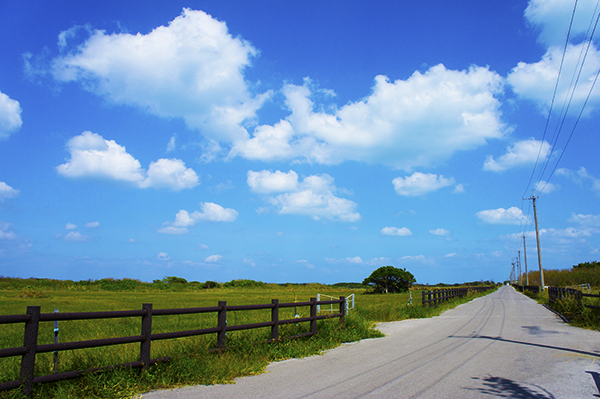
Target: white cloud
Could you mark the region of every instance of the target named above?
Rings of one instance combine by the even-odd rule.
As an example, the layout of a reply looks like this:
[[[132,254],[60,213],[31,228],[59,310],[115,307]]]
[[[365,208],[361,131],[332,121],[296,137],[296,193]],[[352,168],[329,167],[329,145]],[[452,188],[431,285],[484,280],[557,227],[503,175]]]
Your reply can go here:
[[[166,226],[157,230],[158,233],[167,234],[177,235],[180,234],[186,234],[190,231],[188,229],[184,227]]]
[[[253,267],[257,266],[255,265],[257,264],[253,261],[255,260],[244,258],[242,262],[244,264],[249,265]]]
[[[235,221],[239,213],[235,210],[230,208],[224,208],[217,204],[209,202],[200,203],[202,211],[195,211],[191,213],[185,210],[179,210],[176,215],[174,222],[163,222],[164,227],[158,230],[159,233],[170,234],[183,234],[188,233],[187,227],[193,226],[200,221],[221,222],[231,222]]]
[[[334,109],[330,113],[314,110],[319,108],[311,99],[314,89],[309,78],[303,86],[288,84],[283,88],[287,108],[292,112],[287,118],[272,126],[260,126],[256,128],[252,137],[234,142],[230,156],[240,155],[250,159],[270,160],[281,159],[295,159],[325,164],[337,164],[347,160],[380,163],[407,170],[444,161],[458,151],[470,150],[486,144],[487,140],[502,137],[504,128],[500,118],[500,102],[493,96],[502,93],[502,78],[486,68],[472,67],[467,71],[450,71],[440,64],[431,68],[424,73],[416,72],[406,80],[391,81],[385,76],[377,76],[371,93],[367,98],[340,107],[324,106],[320,109]]]
[[[202,250],[207,250],[211,248],[207,245],[202,243],[200,243],[197,245],[197,249]]]
[[[408,228],[404,227],[400,228],[394,227],[385,227],[381,229],[381,234],[385,235],[394,236],[408,236],[412,235],[412,233]]]
[[[58,173],[69,178],[85,178],[92,177],[126,182],[141,188],[169,188],[176,191],[186,188],[192,188],[199,184],[197,175],[191,168],[185,168],[184,162],[178,159],[161,159],[151,163],[147,172],[142,169],[139,161],[126,152],[125,147],[118,144],[113,140],[105,140],[98,134],[87,131],[72,138],[67,142],[67,148],[72,157],[64,164],[59,165],[57,169]]]
[[[10,98],[9,96],[1,92],[0,93],[0,141],[7,139],[10,135],[16,131],[22,126],[21,113],[21,108],[19,102]]]
[[[101,224],[97,221],[93,222],[90,222],[85,224],[85,227],[88,228],[98,228],[100,225]]]
[[[319,175],[312,175],[304,178],[302,182],[298,182],[298,176],[293,170],[288,173],[277,171],[275,173],[266,170],[259,172],[249,171],[247,182],[253,191],[264,193],[284,192],[276,196],[267,197],[268,202],[276,209],[279,214],[292,214],[307,215],[316,220],[323,218],[349,222],[356,222],[362,217],[356,212],[357,204],[350,200],[338,197],[334,193],[339,190],[333,183],[334,179],[327,174]],[[261,209],[261,213],[266,210]]]
[[[185,163],[181,160],[177,159],[160,159],[155,162],[151,162],[147,172],[147,178],[138,184],[142,188],[150,187],[157,188],[169,188],[175,191],[179,191],[186,188],[193,188],[199,184],[198,177],[194,170],[185,167]]]
[[[315,266],[311,264],[306,260],[299,260],[295,262],[298,263],[304,266],[309,269],[314,269],[315,267]]]
[[[221,261],[223,257],[220,255],[211,255],[207,257],[206,257],[204,261],[204,262],[211,263],[217,263]]]
[[[163,252],[159,252],[157,256],[158,259],[161,260],[170,260],[170,258],[167,253]]]
[[[11,240],[16,238],[16,234],[13,232],[8,230],[11,224],[6,222],[0,221],[0,240]]]
[[[585,226],[596,227],[600,227],[600,215],[594,215],[590,214],[586,215],[582,214],[577,214],[573,213],[571,217],[569,219],[570,222],[572,222]]]
[[[546,181],[541,180],[535,184],[534,189],[536,192],[541,193],[541,189],[545,194],[549,194],[556,191],[560,189],[560,185],[549,183]]]
[[[166,26],[159,26],[147,34],[107,33],[100,30],[93,31],[91,35],[85,42],[74,44],[71,50],[53,60],[52,72],[55,79],[64,82],[78,81],[82,87],[115,103],[135,106],[161,117],[182,117],[190,128],[199,129],[206,137],[217,140],[235,141],[248,135],[241,123],[255,118],[255,113],[269,95],[263,95],[253,98],[249,93],[243,72],[257,52],[250,43],[229,34],[226,24],[201,11],[184,9],[182,13]],[[65,39],[63,47],[68,47]]]
[[[453,178],[446,178],[440,175],[420,173],[421,172],[416,172],[404,178],[400,177],[393,179],[392,182],[397,193],[404,196],[420,196],[441,189],[441,188],[453,185],[455,182]]]
[[[508,75],[507,81],[518,96],[535,102],[539,107],[542,114],[547,115],[553,95],[562,57],[563,45],[551,47],[539,62],[530,64],[519,62]],[[583,43],[575,45],[569,44],[565,56],[558,88],[556,93],[555,112],[559,110],[565,100],[570,96],[571,78],[579,69],[578,63],[582,52],[587,43]],[[589,93],[597,71],[600,67],[600,51],[592,44],[587,55],[571,104],[571,109],[579,110]],[[586,106],[585,115],[589,115],[600,103],[600,91],[594,89]]]
[[[501,172],[514,167],[526,166],[533,165],[539,157],[540,162],[544,161],[548,155],[550,150],[550,145],[547,141],[541,142],[534,139],[530,139],[517,142],[514,145],[507,148],[507,152],[496,160],[492,156],[488,156],[484,164],[483,169],[488,171]]]
[[[78,226],[72,223],[67,223],[64,228],[67,230],[75,230],[77,227]]]
[[[540,30],[539,42],[548,45],[564,45],[571,17],[573,10],[574,2],[570,1],[552,0],[530,0],[528,6],[525,10],[524,15],[528,22]],[[579,0],[577,3],[577,9],[571,29],[571,40],[578,38],[587,31],[590,22],[590,18],[594,15],[596,1],[592,0]]]
[[[15,189],[11,187],[7,184],[3,182],[0,181],[0,203],[3,203],[5,199],[9,198],[13,198],[17,196],[19,194],[19,190]]]
[[[173,151],[176,147],[175,140],[176,142],[176,135],[173,135],[170,139],[167,145],[166,151],[169,152]]]
[[[429,230],[429,233],[435,235],[442,236],[446,236],[450,234],[451,233],[447,230],[442,228],[440,228],[433,230]]]
[[[279,171],[273,172],[266,170],[255,172],[251,170],[247,172],[247,183],[252,191],[259,193],[267,193],[293,191],[297,189],[298,183],[298,174],[292,170],[287,173]]]
[[[88,241],[91,237],[82,234],[78,232],[72,231],[69,232],[69,233],[64,236],[64,240],[72,242],[83,242]]]
[[[279,231],[280,232],[276,232],[275,235],[279,237],[283,236],[284,234],[283,232]]]
[[[456,253],[449,253],[444,256],[444,257],[448,258],[453,257],[457,255]]]
[[[592,175],[582,166],[577,172],[575,172],[566,168],[561,168],[556,170],[556,174],[559,176],[567,177],[577,184],[581,184],[587,181],[592,183],[592,191],[600,192],[600,180]]]
[[[517,225],[528,222],[527,216],[522,213],[522,210],[516,207],[512,207],[508,209],[502,208],[477,212],[476,215],[481,221],[491,224],[500,224]]]

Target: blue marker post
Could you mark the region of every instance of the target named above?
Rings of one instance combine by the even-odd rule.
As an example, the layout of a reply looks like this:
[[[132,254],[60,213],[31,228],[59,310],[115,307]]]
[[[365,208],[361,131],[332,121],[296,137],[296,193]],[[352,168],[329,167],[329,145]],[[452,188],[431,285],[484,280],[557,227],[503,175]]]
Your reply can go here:
[[[57,344],[58,342],[58,332],[59,334],[58,320],[54,320],[54,343]],[[53,362],[53,372],[57,371],[58,351],[54,351],[53,354],[54,355]],[[58,309],[54,309],[54,313],[58,313],[59,311]]]

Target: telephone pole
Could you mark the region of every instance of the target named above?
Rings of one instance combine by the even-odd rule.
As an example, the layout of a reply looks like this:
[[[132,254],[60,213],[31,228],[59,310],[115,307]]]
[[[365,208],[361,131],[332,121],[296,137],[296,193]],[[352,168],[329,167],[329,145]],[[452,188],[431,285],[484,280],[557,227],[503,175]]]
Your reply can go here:
[[[520,250],[518,250],[518,256],[517,261],[519,280],[519,285],[523,285],[522,272],[521,265],[521,261]]]
[[[537,247],[538,255],[538,259],[540,275],[540,289],[542,293],[544,290],[544,279],[542,263],[541,254],[538,223],[536,207],[536,199],[538,198],[533,195],[527,200],[532,200],[533,202],[534,217],[535,221],[536,233]]]
[[[524,255],[524,261],[526,280],[526,285],[529,285],[528,273],[527,266],[526,250],[525,239],[525,235],[523,235],[523,239]]]

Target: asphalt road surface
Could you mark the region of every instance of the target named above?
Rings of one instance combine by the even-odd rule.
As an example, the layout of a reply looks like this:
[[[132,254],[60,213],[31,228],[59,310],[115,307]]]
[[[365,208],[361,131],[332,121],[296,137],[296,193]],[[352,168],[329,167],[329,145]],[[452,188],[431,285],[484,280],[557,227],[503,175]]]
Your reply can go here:
[[[387,336],[343,345],[322,355],[271,363],[263,375],[238,378],[233,385],[197,386],[171,390],[154,391],[143,395],[144,399],[237,398],[487,398],[499,397],[520,398],[589,398],[600,397],[600,332],[581,329],[567,325],[550,311],[506,285],[494,293],[462,305],[435,318],[383,323],[377,326]]]

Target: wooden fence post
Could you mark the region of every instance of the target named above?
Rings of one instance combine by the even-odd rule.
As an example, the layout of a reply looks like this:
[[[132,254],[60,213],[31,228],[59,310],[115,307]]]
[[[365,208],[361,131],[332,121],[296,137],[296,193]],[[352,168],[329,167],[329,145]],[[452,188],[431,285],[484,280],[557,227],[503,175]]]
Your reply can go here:
[[[316,320],[317,314],[317,299],[315,298],[310,298],[311,305],[310,306],[310,315],[311,319],[310,324],[310,330],[312,334],[316,334],[317,318]]]
[[[152,316],[152,303],[143,303],[143,309],[146,312],[144,316],[142,316],[141,335],[143,336],[143,340],[140,345],[140,359],[143,363],[143,370],[149,370],[150,365],[151,353],[151,338]]]
[[[39,328],[40,310],[40,306],[28,306],[26,313],[32,317],[25,323],[24,340],[24,346],[26,349],[26,353],[22,356],[20,376],[22,386],[22,393],[26,396],[31,396],[34,375],[35,361],[37,346],[37,341]]]
[[[271,328],[271,339],[274,341],[278,340],[278,334],[279,312],[279,300],[277,299],[272,299],[271,303],[275,306],[271,309],[271,321],[275,323]]]
[[[219,301],[217,305],[221,308],[218,312],[218,326],[221,330],[217,334],[217,348],[221,349],[225,349],[226,337],[226,327],[227,323],[226,308],[226,301]]]
[[[342,301],[340,304],[340,314],[341,312],[340,320],[340,324],[342,329],[346,328],[345,327],[346,307],[346,299],[344,296],[340,296],[340,298],[338,298]]]

